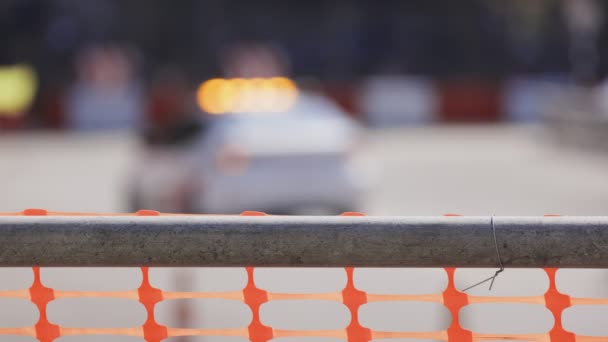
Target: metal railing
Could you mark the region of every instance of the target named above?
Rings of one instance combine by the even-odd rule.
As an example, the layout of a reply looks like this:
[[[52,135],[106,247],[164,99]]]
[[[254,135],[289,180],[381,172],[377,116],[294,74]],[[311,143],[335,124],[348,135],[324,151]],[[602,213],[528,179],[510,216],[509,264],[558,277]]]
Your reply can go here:
[[[440,217],[389,217],[355,216],[321,217],[303,216],[192,216],[0,216],[0,266],[299,266],[313,267],[350,266],[379,267],[498,267],[497,250],[505,267],[549,267],[608,268],[608,217],[572,217],[562,216],[540,217],[493,217],[496,239],[494,240],[491,217],[444,216]]]

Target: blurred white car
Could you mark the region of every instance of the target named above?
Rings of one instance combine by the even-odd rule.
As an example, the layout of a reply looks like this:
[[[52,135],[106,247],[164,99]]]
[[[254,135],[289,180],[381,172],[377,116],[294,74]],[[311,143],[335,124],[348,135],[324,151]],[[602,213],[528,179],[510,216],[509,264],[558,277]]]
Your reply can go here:
[[[225,214],[234,214],[249,210],[262,211],[273,214],[335,214],[347,211],[358,211],[367,186],[366,176],[362,167],[357,165],[356,151],[361,139],[360,127],[332,102],[321,96],[301,93],[296,103],[290,110],[280,113],[230,114],[214,117],[200,133],[185,146],[168,146],[147,148],[132,177],[130,210],[149,209],[165,212]]]

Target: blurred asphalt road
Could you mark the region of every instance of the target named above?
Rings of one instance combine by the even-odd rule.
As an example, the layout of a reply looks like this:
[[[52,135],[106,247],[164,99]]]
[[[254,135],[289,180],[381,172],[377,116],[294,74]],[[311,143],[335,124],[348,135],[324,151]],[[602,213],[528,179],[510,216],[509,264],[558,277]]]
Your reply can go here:
[[[605,173],[608,168],[608,155],[603,157],[565,149],[550,143],[542,127],[490,126],[456,126],[449,127],[399,129],[372,133],[371,139],[370,154],[376,157],[383,170],[383,176],[369,199],[367,211],[372,214],[385,215],[436,215],[446,213],[459,213],[467,215],[540,215],[548,213],[557,213],[565,215],[607,215],[608,183]]]
[[[568,215],[608,215],[608,157],[569,150],[548,143],[540,126],[452,126],[406,128],[371,131],[361,152],[361,161],[375,169],[376,183],[365,203],[364,212],[371,215],[438,215],[446,213],[458,213],[468,215],[542,215],[550,212]],[[13,212],[28,208],[43,208],[56,211],[87,212],[123,212],[125,207],[123,196],[130,164],[138,149],[135,137],[120,133],[87,135],[78,134],[25,133],[0,136],[0,212]],[[494,332],[506,323],[520,323],[537,332],[546,331],[552,324],[545,311],[512,309],[506,310],[493,307],[489,311],[464,314],[463,320]],[[415,287],[437,289],[444,272],[440,270],[384,270],[385,273],[360,274],[359,281],[390,291]],[[376,328],[389,329],[399,322],[399,317],[419,320],[412,327],[429,326],[424,314],[437,318],[429,328],[440,327],[446,323],[440,308],[386,306],[367,318],[376,320]],[[494,294],[541,294],[546,286],[542,270],[506,270],[496,284]],[[338,308],[324,307],[303,307],[282,311],[277,308],[269,309],[266,315],[276,321],[291,316],[291,323],[316,324],[344,324],[345,314]],[[341,282],[343,271],[335,269],[288,275],[266,274],[266,282],[282,285],[292,278],[298,285],[314,278],[310,285]],[[604,285],[608,275],[604,270],[590,274],[570,274],[562,278],[563,283],[586,288],[584,295],[597,294],[607,297],[608,291]],[[137,282],[133,275],[114,270],[111,276],[88,272],[86,278],[102,287]],[[246,314],[230,313],[228,305],[196,311],[193,319],[215,317],[216,323],[232,319],[247,320]],[[594,313],[591,319],[573,319],[591,332],[608,334],[604,323],[608,314]],[[0,269],[0,290],[27,277],[29,273],[11,269]],[[456,284],[463,287],[493,274],[493,270],[464,270]],[[103,324],[103,317],[121,319],[114,309],[118,304],[124,317],[128,305],[112,303],[97,309],[94,321]],[[3,308],[12,307],[0,299],[0,326],[7,322],[26,319],[26,310],[17,308],[3,313]],[[92,303],[64,303],[61,311],[76,322],[82,315],[74,313]],[[232,274],[229,269],[214,278],[221,285],[242,278],[242,273]],[[55,286],[83,279],[83,274],[71,273],[71,275],[55,275]],[[174,283],[174,272],[157,274],[159,279],[168,284]],[[488,295],[487,288],[476,288],[473,293]],[[103,337],[94,341],[117,340]],[[129,317],[142,317],[137,311]],[[94,340],[77,337],[74,341]],[[186,272],[181,277],[193,277]],[[12,341],[0,336],[0,341]],[[134,341],[123,337],[119,341]],[[180,310],[174,307],[168,311]]]
[[[601,157],[576,151],[567,151],[546,142],[541,127],[485,126],[402,128],[370,132],[362,151],[362,158],[376,169],[377,183],[366,202],[364,212],[373,215],[436,215],[446,213],[459,213],[467,215],[541,215],[547,213],[556,213],[572,215],[605,215],[608,201],[608,181],[605,174],[608,169],[608,156]],[[0,211],[17,211],[27,208],[37,207],[60,211],[121,212],[125,209],[123,195],[131,160],[137,151],[136,138],[120,133],[86,135],[82,134],[62,135],[43,133],[28,133],[24,135],[0,135]]]

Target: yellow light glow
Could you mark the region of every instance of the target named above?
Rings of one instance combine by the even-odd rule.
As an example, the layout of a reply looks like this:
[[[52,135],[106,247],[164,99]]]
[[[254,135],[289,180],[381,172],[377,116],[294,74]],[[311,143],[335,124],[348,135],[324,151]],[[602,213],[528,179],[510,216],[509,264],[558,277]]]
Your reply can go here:
[[[295,104],[298,94],[298,90],[296,84],[290,79],[283,77],[275,77],[273,78],[258,78],[246,79],[242,78],[226,79],[221,79],[217,78],[208,80],[202,83],[197,92],[197,101],[201,109],[210,114],[241,113],[271,113],[282,112],[288,110]]]
[[[236,102],[239,93],[238,84],[235,80],[222,80],[218,88],[219,92],[215,100],[218,102],[218,107],[221,108],[222,113],[231,112],[233,111],[237,104]]]
[[[254,90],[252,87],[251,81],[248,79],[238,78],[227,80],[231,85],[235,91],[231,100],[232,103],[231,110],[225,110],[228,112],[242,112],[247,111],[247,109],[251,107],[251,105]]]
[[[287,78],[283,77],[274,77],[269,80],[273,83],[274,87],[279,88],[277,89],[292,91],[296,89],[296,87],[295,83],[291,80]]]
[[[211,79],[201,84],[197,92],[197,101],[200,107],[208,113],[211,114],[222,114],[223,110],[218,102],[218,95],[223,84],[224,80],[222,79]]]
[[[0,67],[0,116],[8,116],[15,117],[23,114],[26,109],[32,104],[37,87],[37,79],[34,70],[30,67],[26,65],[13,65],[15,66]]]
[[[256,78],[251,81],[257,91],[258,95],[263,94],[263,96],[257,96],[257,105],[261,112],[272,112],[275,108],[275,102],[277,98],[277,91],[273,87],[269,79],[260,78]]]

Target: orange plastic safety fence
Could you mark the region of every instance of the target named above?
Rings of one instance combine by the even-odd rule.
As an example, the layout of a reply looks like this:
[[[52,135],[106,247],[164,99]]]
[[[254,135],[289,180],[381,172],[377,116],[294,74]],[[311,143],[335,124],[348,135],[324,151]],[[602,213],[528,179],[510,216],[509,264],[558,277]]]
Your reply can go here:
[[[143,280],[138,289],[129,291],[106,292],[92,291],[59,291],[44,286],[40,277],[40,269],[34,266],[34,282],[28,290],[0,291],[0,297],[21,298],[29,300],[37,306],[40,313],[39,321],[33,326],[17,328],[0,328],[0,335],[17,335],[34,337],[42,342],[51,342],[61,336],[78,335],[124,335],[140,337],[149,342],[159,342],[169,337],[180,336],[237,336],[247,338],[253,342],[266,342],[278,337],[308,336],[338,338],[352,342],[366,342],[375,339],[398,338],[415,338],[454,342],[498,340],[522,340],[544,342],[607,341],[608,337],[586,336],[576,335],[565,330],[561,322],[562,311],[572,305],[608,305],[608,299],[577,298],[558,293],[555,283],[556,269],[545,269],[550,283],[548,291],[542,296],[514,297],[489,297],[468,295],[457,290],[454,285],[454,268],[445,268],[448,278],[447,288],[442,293],[419,295],[392,295],[367,293],[354,287],[353,268],[346,268],[347,284],[341,292],[312,294],[273,293],[256,287],[253,268],[247,268],[247,284],[241,291],[221,292],[176,292],[164,291],[154,287],[150,284],[147,267],[142,267]],[[60,326],[49,321],[47,317],[46,308],[48,303],[57,299],[75,297],[125,298],[139,301],[146,308],[147,318],[143,326],[128,328],[72,328]],[[206,298],[237,300],[244,302],[251,310],[253,317],[247,328],[227,329],[187,329],[167,327],[156,322],[154,314],[154,306],[165,299]],[[458,317],[460,309],[467,305],[479,303],[514,303],[544,304],[551,312],[555,320],[554,327],[546,334],[483,334],[469,331],[460,326]],[[452,322],[447,330],[430,332],[407,332],[377,331],[364,326],[358,321],[358,310],[363,304],[384,301],[409,301],[441,303],[448,308],[452,315]],[[260,307],[266,302],[280,300],[324,300],[342,302],[349,310],[352,317],[351,322],[345,329],[327,330],[280,330],[264,325],[260,318]]]
[[[38,322],[34,326],[15,328],[0,328],[0,335],[16,335],[33,337],[42,342],[51,342],[62,336],[79,335],[124,335],[140,337],[149,342],[159,342],[174,336],[236,336],[246,338],[253,342],[266,342],[275,338],[300,336],[338,338],[352,342],[366,342],[376,339],[407,338],[428,339],[451,342],[464,342],[498,340],[522,340],[542,342],[582,342],[607,341],[608,337],[588,336],[577,335],[564,329],[562,325],[562,311],[573,305],[608,305],[608,299],[576,298],[560,293],[556,286],[556,268],[544,268],[549,280],[549,287],[545,295],[518,297],[493,297],[468,295],[455,288],[455,268],[445,268],[448,281],[447,287],[442,293],[418,295],[393,295],[368,293],[354,287],[354,268],[344,268],[348,279],[345,288],[340,292],[308,294],[279,293],[271,292],[258,288],[255,283],[253,268],[247,267],[247,284],[241,291],[221,292],[176,292],[164,291],[151,285],[147,267],[141,267],[142,281],[138,289],[129,291],[104,292],[94,291],[61,291],[43,286],[39,267],[33,267],[34,281],[28,290],[0,291],[0,297],[21,298],[29,300],[36,305],[40,313]],[[72,328],[60,326],[49,321],[46,310],[48,303],[57,299],[76,297],[126,298],[139,301],[146,309],[148,317],[142,326],[127,328]],[[237,300],[245,303],[252,311],[252,319],[247,328],[225,329],[192,329],[174,328],[162,325],[155,320],[154,309],[156,304],[166,299],[207,298]],[[532,334],[483,334],[466,330],[460,325],[459,316],[460,310],[467,305],[481,303],[514,303],[543,304],[554,316],[554,326],[548,333]],[[360,307],[368,302],[410,301],[439,303],[447,307],[453,319],[447,330],[428,332],[409,332],[379,331],[363,326],[358,319]],[[351,313],[351,322],[345,329],[327,330],[283,330],[264,325],[260,317],[260,308],[264,303],[281,300],[321,300],[341,302]],[[53,215],[48,212],[36,209],[17,214],[23,215]],[[135,215],[152,216],[160,214],[152,211],[140,211]],[[242,215],[264,215],[257,212],[247,212]]]

